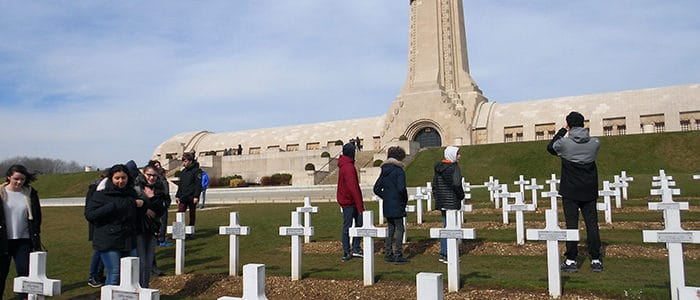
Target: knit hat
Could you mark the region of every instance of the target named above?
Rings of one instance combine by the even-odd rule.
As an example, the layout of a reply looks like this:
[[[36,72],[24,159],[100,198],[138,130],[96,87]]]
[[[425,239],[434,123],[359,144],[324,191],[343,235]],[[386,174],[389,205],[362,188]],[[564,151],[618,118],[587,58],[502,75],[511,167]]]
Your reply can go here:
[[[139,174],[140,172],[136,164],[133,160],[129,160],[125,165],[129,171],[129,175],[133,178],[136,178]]]
[[[444,151],[444,158],[452,162],[456,162],[457,160],[457,155],[459,151],[459,148],[454,146],[448,146]]]
[[[352,143],[348,143],[344,145],[342,149],[342,155],[348,156],[349,157],[354,160],[355,156],[355,147]]]

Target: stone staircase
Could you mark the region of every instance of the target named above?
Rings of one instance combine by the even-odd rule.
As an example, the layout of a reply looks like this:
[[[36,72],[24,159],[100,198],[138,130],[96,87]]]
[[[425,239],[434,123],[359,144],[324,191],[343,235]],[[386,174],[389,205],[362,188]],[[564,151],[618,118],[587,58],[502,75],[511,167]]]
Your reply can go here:
[[[359,174],[359,169],[366,167],[371,167],[373,163],[374,159],[375,151],[369,151],[357,151],[355,155],[355,167]],[[333,185],[337,184],[339,175],[338,170],[337,168],[331,172],[322,180],[317,185]]]

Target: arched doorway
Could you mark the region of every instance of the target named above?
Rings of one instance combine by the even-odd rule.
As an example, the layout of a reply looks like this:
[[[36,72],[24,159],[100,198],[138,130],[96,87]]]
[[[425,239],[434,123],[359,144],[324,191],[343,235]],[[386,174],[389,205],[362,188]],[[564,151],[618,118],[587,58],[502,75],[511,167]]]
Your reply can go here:
[[[414,138],[414,141],[418,142],[421,148],[432,147],[442,147],[441,137],[439,133],[435,128],[429,127],[424,127],[417,132]]]

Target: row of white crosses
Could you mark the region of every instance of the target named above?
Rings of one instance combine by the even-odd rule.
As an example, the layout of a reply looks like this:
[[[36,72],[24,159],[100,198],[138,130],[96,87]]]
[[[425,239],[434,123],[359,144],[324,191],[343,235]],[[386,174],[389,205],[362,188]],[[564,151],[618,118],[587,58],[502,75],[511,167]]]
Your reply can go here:
[[[681,226],[680,210],[688,210],[689,206],[687,202],[673,202],[673,195],[680,195],[680,190],[672,188],[675,184],[672,177],[665,174],[664,170],[660,170],[659,176],[653,176],[652,186],[660,189],[651,189],[651,195],[661,195],[662,202],[649,202],[647,207],[651,210],[663,210],[664,222],[665,227],[664,230],[643,230],[643,241],[649,243],[666,243],[666,247],[668,251],[670,280],[670,291],[672,300],[685,299],[690,299],[697,296],[700,291],[700,287],[685,287],[685,275],[683,257],[683,243],[692,243],[696,244],[700,243],[700,231],[690,231],[684,230]],[[694,176],[693,179],[699,179]]]

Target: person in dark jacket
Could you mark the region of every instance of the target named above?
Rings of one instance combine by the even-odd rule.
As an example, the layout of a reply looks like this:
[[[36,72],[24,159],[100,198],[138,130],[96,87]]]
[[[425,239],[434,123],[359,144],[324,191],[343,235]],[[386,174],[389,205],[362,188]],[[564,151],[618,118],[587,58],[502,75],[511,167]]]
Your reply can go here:
[[[461,157],[458,147],[448,146],[444,151],[444,159],[436,164],[434,168],[435,173],[432,184],[433,197],[435,200],[435,209],[440,210],[442,215],[443,225],[446,226],[446,210],[461,210],[462,202],[465,196],[465,193],[462,184],[462,176],[458,162]],[[447,264],[447,258],[446,239],[440,239],[440,254],[439,261]]]
[[[0,299],[3,295],[11,261],[14,260],[15,267],[17,276],[28,276],[30,253],[34,251],[40,251],[42,248],[40,236],[40,230],[42,218],[41,208],[37,191],[29,185],[36,179],[35,174],[31,173],[22,165],[12,165],[7,170],[4,184],[0,185],[0,200],[1,204],[0,211]],[[27,294],[19,294],[19,298],[26,298]]]
[[[138,174],[136,178],[135,191],[136,189],[137,199],[142,199],[144,202],[143,206],[138,209],[136,226],[137,238],[137,254],[139,258],[140,284],[141,288],[148,288],[150,284],[150,279],[154,262],[156,239],[161,225],[159,221],[165,211],[164,202],[166,198],[165,191],[158,169],[152,165],[147,165],[143,170],[143,174]]]
[[[195,226],[197,204],[201,193],[202,183],[202,171],[199,167],[199,163],[194,160],[194,153],[183,153],[183,168],[180,174],[180,180],[176,194],[176,202],[178,206],[178,212],[184,212],[189,208],[189,226]]]
[[[408,199],[408,195],[406,187],[406,178],[404,168],[403,160],[406,156],[405,149],[395,146],[387,149],[387,160],[381,164],[381,172],[373,188],[374,193],[383,199],[383,213],[388,225],[387,232],[387,237],[385,240],[385,262],[394,262],[400,264],[409,262],[402,254],[402,244],[405,231],[403,219],[406,215],[406,207]],[[392,244],[395,242],[394,250],[392,252]]]
[[[342,149],[342,155],[338,158],[339,175],[337,187],[337,203],[341,206],[343,215],[343,224],[341,232],[341,241],[343,249],[343,254],[342,261],[349,261],[353,256],[362,257],[363,253],[360,247],[361,238],[357,237],[353,238],[352,245],[352,250],[349,239],[349,229],[352,225],[354,219],[356,227],[362,227],[362,220],[361,215],[364,209],[362,194],[359,184],[358,176],[354,165],[355,147],[352,143],[346,143]]]
[[[136,198],[136,193],[134,189],[134,180],[131,176],[127,167],[121,163],[111,167],[107,174],[107,180],[103,180],[104,187],[99,186],[87,203],[85,210],[86,219],[94,224],[94,229],[92,245],[94,249],[100,252],[100,256],[105,266],[107,276],[105,285],[119,285],[120,258],[130,256],[136,256],[136,227],[138,208],[143,206],[143,200]]]
[[[93,249],[93,254],[90,265],[89,274],[88,285],[95,288],[103,286],[106,279],[104,275],[104,265],[101,260],[99,251]],[[89,185],[88,190],[86,194],[85,201],[85,207],[87,207],[90,200],[102,180],[106,179],[106,173],[101,171],[100,178],[95,181]],[[88,241],[92,242],[93,238],[94,229],[94,225],[92,222],[88,222]]]
[[[562,197],[563,210],[566,220],[567,229],[578,229],[579,217],[579,209],[583,216],[586,228],[588,249],[591,259],[591,267],[594,272],[601,272],[603,268],[600,251],[601,246],[596,205],[598,194],[598,174],[595,160],[600,146],[599,139],[590,137],[589,130],[584,127],[584,116],[577,112],[571,112],[566,118],[567,127],[560,129],[547,146],[548,152],[561,158],[561,181],[559,193]],[[578,271],[576,260],[578,253],[578,241],[567,241],[566,246],[566,261],[560,266],[563,271],[573,273]]]

